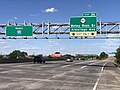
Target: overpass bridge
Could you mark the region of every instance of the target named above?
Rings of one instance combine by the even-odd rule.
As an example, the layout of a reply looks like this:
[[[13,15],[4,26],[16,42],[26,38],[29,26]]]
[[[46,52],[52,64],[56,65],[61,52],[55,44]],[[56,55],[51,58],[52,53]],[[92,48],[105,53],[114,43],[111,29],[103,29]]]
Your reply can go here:
[[[9,20],[7,24],[0,24],[0,39],[24,39],[22,38],[27,39],[120,39],[120,22],[97,22],[97,36],[91,37],[74,37],[69,35],[70,31],[70,23],[50,23],[52,22],[44,23],[45,22],[39,23],[26,23],[24,20],[24,23],[17,23],[15,22],[11,24]],[[16,26],[25,26],[29,25],[33,26],[33,36],[31,37],[8,37],[4,34],[6,34],[5,32],[6,26],[11,26],[9,25]]]

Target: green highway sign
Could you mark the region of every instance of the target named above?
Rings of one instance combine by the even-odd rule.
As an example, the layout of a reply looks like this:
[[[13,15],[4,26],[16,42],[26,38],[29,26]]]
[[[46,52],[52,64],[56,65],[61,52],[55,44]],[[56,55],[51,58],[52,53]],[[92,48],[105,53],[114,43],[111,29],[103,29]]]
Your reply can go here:
[[[32,36],[33,34],[33,27],[31,26],[7,26],[6,29],[6,36]]]
[[[79,17],[71,17],[70,20],[70,35],[73,36],[96,36],[97,32],[97,20],[96,16],[81,16]]]
[[[83,16],[90,16],[94,17],[95,16],[96,18],[97,14],[98,13],[95,13],[85,12],[84,11]]]
[[[110,54],[116,54],[116,52],[109,52],[111,53],[107,53]]]

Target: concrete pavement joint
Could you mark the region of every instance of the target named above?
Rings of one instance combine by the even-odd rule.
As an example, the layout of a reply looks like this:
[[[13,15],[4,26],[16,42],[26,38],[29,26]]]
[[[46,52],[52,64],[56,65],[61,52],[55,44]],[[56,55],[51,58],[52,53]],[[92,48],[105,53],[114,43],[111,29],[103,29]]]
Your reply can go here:
[[[66,66],[62,66],[62,68],[68,67],[72,65],[64,65]]]
[[[73,83],[80,83],[82,82],[71,81],[73,82],[69,81],[57,80],[44,79],[40,79],[36,78],[38,79],[34,78],[18,78],[14,77],[14,78],[11,79],[15,79],[13,80],[21,82],[25,81],[29,81],[34,80],[32,81],[43,82],[44,81],[49,82],[53,82],[51,81],[55,82],[58,81],[56,82],[60,82]],[[0,77],[1,78],[6,79],[10,79],[12,78],[10,77]],[[88,84],[90,83],[85,83]],[[84,83],[84,82],[83,81],[83,83]]]

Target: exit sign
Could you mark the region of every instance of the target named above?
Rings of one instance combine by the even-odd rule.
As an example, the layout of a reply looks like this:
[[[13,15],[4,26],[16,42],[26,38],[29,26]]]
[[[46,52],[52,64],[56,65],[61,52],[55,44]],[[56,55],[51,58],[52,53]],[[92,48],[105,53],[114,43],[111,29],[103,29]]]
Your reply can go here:
[[[71,17],[70,20],[70,36],[96,36],[97,32],[97,19],[96,15],[98,14],[95,13],[83,13],[83,16]]]
[[[95,16],[96,18],[97,14],[97,13],[85,12],[84,11],[83,16],[90,16],[94,17]]]

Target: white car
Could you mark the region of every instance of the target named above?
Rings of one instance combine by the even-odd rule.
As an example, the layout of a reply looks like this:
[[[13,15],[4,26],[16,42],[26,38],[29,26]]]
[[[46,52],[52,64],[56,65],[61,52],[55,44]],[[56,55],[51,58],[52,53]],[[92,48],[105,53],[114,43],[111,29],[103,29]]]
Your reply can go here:
[[[66,59],[66,62],[73,62],[73,60],[71,59]]]

